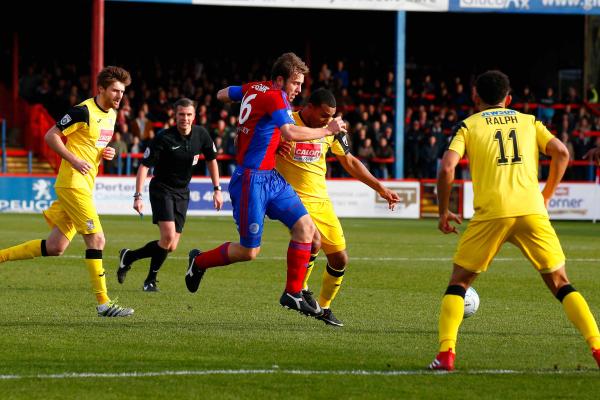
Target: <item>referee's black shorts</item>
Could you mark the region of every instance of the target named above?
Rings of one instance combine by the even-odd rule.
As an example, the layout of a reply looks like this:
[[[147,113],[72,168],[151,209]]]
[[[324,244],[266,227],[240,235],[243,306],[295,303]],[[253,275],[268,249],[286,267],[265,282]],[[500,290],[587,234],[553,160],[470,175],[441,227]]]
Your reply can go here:
[[[185,223],[189,202],[189,190],[176,190],[165,186],[159,183],[155,183],[151,181],[149,190],[154,224],[158,224],[159,221],[175,221],[176,232],[181,233]]]

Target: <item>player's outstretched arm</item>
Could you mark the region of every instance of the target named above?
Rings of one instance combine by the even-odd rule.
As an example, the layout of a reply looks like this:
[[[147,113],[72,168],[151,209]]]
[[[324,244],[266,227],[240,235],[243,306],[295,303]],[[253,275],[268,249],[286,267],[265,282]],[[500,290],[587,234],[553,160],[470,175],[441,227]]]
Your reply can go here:
[[[345,122],[339,117],[331,120],[325,128],[312,128],[294,125],[295,124],[285,124],[280,127],[281,134],[286,140],[299,141],[305,141],[323,138],[323,137],[333,135],[339,132],[346,130]]]
[[[236,102],[240,102],[243,98],[242,86],[230,86],[225,88],[218,91],[217,95],[217,99],[222,102],[227,103]]]
[[[74,154],[69,151],[61,139],[63,133],[55,126],[51,127],[45,135],[45,140],[49,147],[59,155],[63,159],[69,162],[73,167],[77,171],[84,175],[91,169],[91,165],[87,162],[78,158]]]
[[[353,177],[359,180],[377,192],[383,198],[388,201],[389,209],[393,210],[396,204],[400,200],[399,195],[386,187],[373,176],[360,160],[355,157],[350,153],[343,155],[335,155],[344,169]]]
[[[228,103],[232,102],[231,98],[229,96],[229,88],[231,87],[226,87],[226,88],[219,90],[217,94],[217,99],[222,102],[224,103]]]
[[[444,154],[438,175],[437,184],[437,193],[439,213],[438,229],[446,234],[451,233],[458,233],[457,228],[449,223],[452,221],[456,222],[460,225],[462,221],[460,216],[453,214],[449,209],[449,202],[451,190],[455,175],[455,169],[461,157],[458,153],[452,150],[447,150]]]
[[[564,174],[569,162],[569,152],[565,145],[557,138],[553,138],[546,144],[545,154],[551,157],[549,174],[544,188],[542,191],[546,207],[548,207],[549,200],[553,195]]]

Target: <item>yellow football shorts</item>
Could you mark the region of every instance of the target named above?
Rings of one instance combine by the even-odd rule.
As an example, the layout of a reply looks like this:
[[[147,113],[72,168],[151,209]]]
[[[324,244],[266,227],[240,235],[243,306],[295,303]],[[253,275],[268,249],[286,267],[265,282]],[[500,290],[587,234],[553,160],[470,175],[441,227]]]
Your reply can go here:
[[[52,228],[55,226],[71,241],[76,233],[87,234],[102,232],[102,227],[97,213],[92,194],[88,190],[76,188],[55,188],[58,199],[48,209],[43,212],[45,219]]]
[[[315,224],[321,236],[321,246],[325,254],[332,254],[346,249],[346,244],[344,234],[339,220],[336,215],[331,201],[328,198],[327,200],[319,201],[303,202],[308,212]]]
[[[565,264],[565,257],[557,236],[547,216],[541,215],[527,215],[525,216],[503,218],[481,221],[471,221],[459,240],[458,247],[454,256],[454,263],[472,272],[479,273],[485,271],[504,243],[509,242],[518,247],[525,256],[540,273],[551,273]]]

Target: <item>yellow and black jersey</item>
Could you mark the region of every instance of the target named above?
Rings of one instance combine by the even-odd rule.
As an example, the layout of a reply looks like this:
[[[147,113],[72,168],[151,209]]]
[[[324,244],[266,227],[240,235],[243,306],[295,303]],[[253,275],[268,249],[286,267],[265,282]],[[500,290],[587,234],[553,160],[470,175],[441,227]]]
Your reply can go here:
[[[349,152],[349,146],[344,133],[341,137],[328,136],[323,138],[302,142],[291,141],[291,148],[290,153],[283,156],[277,153],[276,160],[276,168],[293,188],[303,201],[318,200],[329,199],[326,184],[326,156],[329,148],[334,155],[339,155],[343,156]],[[293,117],[297,126],[306,126],[298,112],[294,112]]]
[[[554,137],[541,122],[537,121],[534,116],[503,108],[492,108],[475,114],[464,120],[457,128],[455,135],[450,144],[449,149],[454,151],[462,157],[466,154],[469,160],[474,192],[474,220],[480,220],[536,214],[547,215],[538,181],[538,172],[539,152],[544,153],[548,142]]]
[[[104,110],[96,103],[95,98],[90,98],[70,109],[56,125],[67,138],[66,148],[77,157],[88,162],[92,167],[87,174],[83,175],[72,167],[70,163],[63,159],[61,163],[55,186],[67,188],[86,188],[92,191],[94,186],[94,181],[98,171],[98,166],[102,158],[102,152],[112,138],[116,121],[116,113],[114,109]]]

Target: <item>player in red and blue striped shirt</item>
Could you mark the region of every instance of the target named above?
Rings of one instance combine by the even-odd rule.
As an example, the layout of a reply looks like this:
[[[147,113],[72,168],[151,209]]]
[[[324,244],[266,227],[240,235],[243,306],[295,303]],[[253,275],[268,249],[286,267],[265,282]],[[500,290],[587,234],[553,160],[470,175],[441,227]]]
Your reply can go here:
[[[226,265],[241,261],[253,260],[259,253],[265,215],[283,222],[292,232],[287,254],[287,280],[285,290],[279,302],[282,306],[313,316],[319,316],[323,312],[318,303],[315,309],[303,299],[301,291],[309,260],[312,240],[316,227],[299,198],[292,188],[275,169],[275,157],[280,138],[299,141],[313,140],[334,134],[345,129],[345,123],[339,118],[332,120],[326,128],[312,128],[296,126],[289,103],[300,93],[308,68],[302,60],[293,53],[285,53],[276,60],[271,73],[271,81],[249,83],[241,86],[231,86],[218,92],[217,98],[224,102],[241,102],[237,133],[237,168],[232,177],[229,186],[234,216],[240,236],[239,244],[227,242],[212,250],[204,252],[194,249],[189,253],[189,266],[185,279],[189,292],[195,292],[207,268]]]

